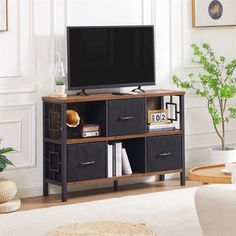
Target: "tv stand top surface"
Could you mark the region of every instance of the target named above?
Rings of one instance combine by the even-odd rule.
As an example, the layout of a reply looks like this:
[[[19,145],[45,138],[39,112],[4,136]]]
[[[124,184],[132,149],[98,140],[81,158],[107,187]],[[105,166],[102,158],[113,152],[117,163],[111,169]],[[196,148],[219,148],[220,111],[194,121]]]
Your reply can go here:
[[[165,96],[171,96],[171,95],[175,96],[180,95],[184,95],[185,93],[184,91],[178,90],[168,90],[160,89],[158,90],[148,90],[144,93],[132,94],[123,96],[117,95],[115,95],[111,93],[92,93],[88,95],[90,96],[81,96],[75,95],[64,97],[54,97],[46,96],[42,98],[44,102],[64,103],[80,102],[93,101],[115,100],[125,99],[138,98],[158,97]]]

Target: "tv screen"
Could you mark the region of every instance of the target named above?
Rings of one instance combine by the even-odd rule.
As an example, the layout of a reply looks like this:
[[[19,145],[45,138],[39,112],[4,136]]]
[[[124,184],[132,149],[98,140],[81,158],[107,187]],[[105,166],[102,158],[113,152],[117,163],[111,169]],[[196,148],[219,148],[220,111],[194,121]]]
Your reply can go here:
[[[68,27],[67,30],[68,60],[68,84],[70,90],[94,88],[120,87],[125,86],[134,86],[151,85],[155,84],[155,73],[154,50],[154,30],[153,26],[122,26],[117,27]]]

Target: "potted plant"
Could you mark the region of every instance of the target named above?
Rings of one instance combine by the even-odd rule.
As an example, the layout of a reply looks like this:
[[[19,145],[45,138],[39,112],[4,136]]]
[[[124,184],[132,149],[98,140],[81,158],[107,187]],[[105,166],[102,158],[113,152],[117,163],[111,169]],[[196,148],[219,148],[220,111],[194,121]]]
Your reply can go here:
[[[64,70],[63,62],[62,62],[60,53],[58,52],[56,53],[57,57],[57,58],[55,66],[55,84],[56,82],[55,90],[55,94],[57,95],[61,95],[61,96],[65,95],[65,82],[66,76]]]
[[[2,178],[0,178],[0,214],[2,213],[6,213],[18,210],[19,209],[21,205],[21,200],[16,197],[17,191],[17,187],[14,181]],[[4,171],[8,165],[10,165],[14,166],[13,164],[6,156],[7,153],[14,151],[15,150],[11,147],[8,147],[4,148],[0,148],[0,172]],[[0,145],[2,140],[0,138]]]
[[[236,59],[231,60],[230,62],[226,63],[226,59],[224,56],[216,57],[215,53],[209,44],[205,43],[199,46],[195,44],[191,45],[193,49],[194,55],[192,62],[201,66],[202,70],[199,74],[195,75],[192,72],[188,75],[186,80],[182,80],[176,75],[172,76],[172,81],[179,87],[185,89],[189,89],[194,91],[196,95],[201,97],[206,100],[209,113],[216,133],[219,138],[221,145],[220,147],[210,148],[210,158],[214,163],[218,163],[236,161],[236,153],[235,148],[227,147],[225,143],[225,138],[226,126],[230,121],[232,119],[236,119],[236,108],[229,105],[229,100],[235,96],[236,92],[236,77],[233,75],[236,68]]]
[[[56,82],[55,91],[56,94],[60,95],[64,95],[65,93],[65,83],[64,78],[60,77],[62,78],[57,78],[55,82]]]
[[[9,164],[10,165],[14,166],[14,164],[8,159],[7,158],[5,155],[5,154],[13,151],[15,150],[11,147],[6,147],[8,148],[0,148],[0,172],[3,172],[6,168]],[[1,144],[1,140],[0,138],[0,142]]]

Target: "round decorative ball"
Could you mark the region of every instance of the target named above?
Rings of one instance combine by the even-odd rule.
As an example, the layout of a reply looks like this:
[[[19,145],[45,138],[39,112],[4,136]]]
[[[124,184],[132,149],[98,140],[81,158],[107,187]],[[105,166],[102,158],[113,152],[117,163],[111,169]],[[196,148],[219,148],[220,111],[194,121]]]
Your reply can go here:
[[[135,235],[150,236],[155,236],[155,233],[144,224],[137,224],[121,222],[105,221],[103,222],[94,222],[80,223],[69,225],[62,226],[55,229],[50,232],[48,236],[83,236],[87,235],[100,236],[108,236],[106,235],[113,236],[131,236]]]
[[[19,209],[21,205],[21,200],[17,198],[15,198],[7,202],[0,204],[0,214],[3,213],[8,213],[13,212]]]
[[[17,188],[15,182],[6,179],[0,178],[0,204],[3,203],[7,202],[15,198],[17,192]]]

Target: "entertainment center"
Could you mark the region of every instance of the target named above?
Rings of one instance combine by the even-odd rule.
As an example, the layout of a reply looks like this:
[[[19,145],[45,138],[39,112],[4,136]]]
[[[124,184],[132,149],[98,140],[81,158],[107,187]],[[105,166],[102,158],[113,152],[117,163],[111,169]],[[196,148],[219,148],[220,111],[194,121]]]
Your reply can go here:
[[[43,98],[43,190],[44,196],[48,196],[48,184],[60,185],[62,189],[62,201],[67,201],[67,186],[105,182],[113,182],[114,191],[118,191],[118,181],[156,175],[160,176],[160,180],[164,181],[164,175],[170,173],[180,173],[181,186],[185,184],[184,111],[184,91],[159,90],[145,91],[140,86],[155,85],[155,66],[154,29],[152,25],[140,25],[138,26],[93,26],[67,27],[67,56],[68,78],[68,90],[81,90],[77,95],[65,97],[48,96]],[[97,93],[87,94],[86,89],[133,87],[138,86],[130,92]]]
[[[44,148],[43,161],[44,165],[43,182],[44,196],[48,196],[48,184],[54,184],[62,187],[62,201],[67,201],[67,186],[106,182],[114,182],[114,191],[118,191],[118,181],[128,180],[127,179],[159,175],[161,180],[164,180],[164,175],[170,173],[180,173],[180,181],[181,185],[185,185],[185,155],[184,132],[184,92],[180,91],[158,90],[137,94],[120,96],[109,93],[90,94],[89,96],[69,96],[65,98],[47,97],[43,97],[43,144]],[[126,148],[133,174],[107,178],[107,145],[116,142],[122,142],[122,145]],[[176,123],[176,129],[172,130],[160,131],[153,132],[147,129],[147,114],[149,110],[157,110],[160,109],[167,109],[173,113],[173,116],[167,118],[172,122]],[[101,136],[95,137],[83,138],[79,136],[79,128],[68,127],[66,113],[68,109],[72,109],[78,113],[85,123],[92,124],[98,124],[101,128]]]

